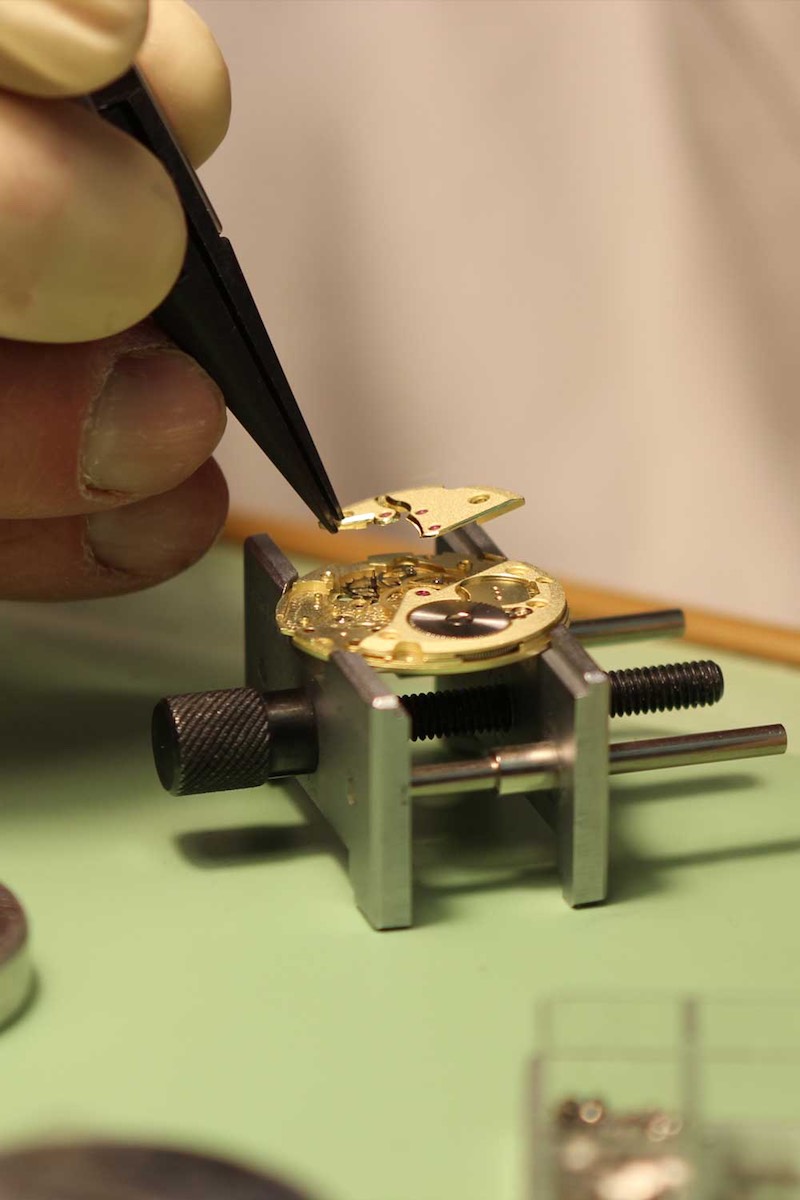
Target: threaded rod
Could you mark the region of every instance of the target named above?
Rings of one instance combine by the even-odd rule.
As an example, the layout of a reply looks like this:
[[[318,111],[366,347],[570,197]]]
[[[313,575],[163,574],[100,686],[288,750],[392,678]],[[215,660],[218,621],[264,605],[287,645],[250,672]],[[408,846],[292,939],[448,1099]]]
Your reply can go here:
[[[610,704],[610,716],[658,712],[710,705],[720,700],[724,690],[724,680],[720,667],[712,661],[699,661],[608,672],[611,687]]]
[[[608,672],[610,687],[610,717],[706,706],[717,702],[723,696],[724,680],[720,667],[711,660]],[[505,684],[495,684],[482,687],[404,695],[399,698],[412,720],[411,741],[492,732],[506,732],[513,726],[514,712],[512,692]]]
[[[411,718],[412,726],[411,741],[490,732],[505,732],[511,728],[513,721],[513,703],[511,690],[503,685],[490,685],[481,687],[404,695],[399,700]]]

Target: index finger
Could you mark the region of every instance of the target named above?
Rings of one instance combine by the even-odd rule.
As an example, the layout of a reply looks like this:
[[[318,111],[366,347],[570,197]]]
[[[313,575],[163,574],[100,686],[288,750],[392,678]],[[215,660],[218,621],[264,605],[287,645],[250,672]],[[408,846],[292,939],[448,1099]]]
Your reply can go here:
[[[198,166],[210,156],[225,136],[230,118],[231,102],[229,75],[222,55],[212,34],[204,22],[185,0],[151,0],[150,19],[146,35],[136,58],[137,64],[141,67],[185,153],[194,166]]]
[[[135,324],[162,302],[178,275],[185,250],[185,225],[179,199],[165,169],[146,149],[81,106],[67,100],[24,98],[3,87],[3,45],[8,46],[9,12],[50,12],[51,0],[0,0],[0,271],[5,282],[0,292],[0,334],[7,338],[41,342],[75,342],[104,337]],[[148,31],[137,58],[190,159],[199,163],[225,132],[229,110],[227,70],[210,33],[183,0],[154,0]],[[101,0],[59,0],[64,11],[92,10]],[[112,9],[133,0],[106,0]]]
[[[121,75],[131,63],[145,36],[148,20],[148,0],[0,0],[0,87],[27,95],[43,98],[74,96],[97,89]]]
[[[230,86],[225,62],[211,33],[197,13],[183,0],[116,0],[0,0],[0,88],[36,98],[62,98],[87,94],[119,78],[135,59],[146,75],[190,161],[196,166],[207,159],[225,135],[230,115]]]

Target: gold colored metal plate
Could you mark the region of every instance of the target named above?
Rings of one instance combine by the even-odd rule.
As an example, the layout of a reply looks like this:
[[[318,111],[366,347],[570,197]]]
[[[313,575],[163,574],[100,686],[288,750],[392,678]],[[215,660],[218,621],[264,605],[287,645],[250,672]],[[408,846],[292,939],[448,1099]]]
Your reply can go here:
[[[374,668],[405,674],[450,674],[488,668],[541,652],[548,645],[550,629],[567,618],[564,588],[545,572],[529,564],[506,560],[472,560],[450,552],[428,557],[403,554],[380,556],[349,566],[334,565],[314,571],[295,583],[282,598],[275,613],[279,629],[301,650],[323,660],[337,649],[359,653]]]
[[[344,518],[339,525],[339,530],[363,529],[372,526],[386,526],[404,518],[412,523],[422,537],[437,537],[475,521],[481,523],[510,511],[524,504],[524,498],[512,492],[483,487],[446,488],[441,486],[428,486],[395,491],[359,502],[344,509]]]

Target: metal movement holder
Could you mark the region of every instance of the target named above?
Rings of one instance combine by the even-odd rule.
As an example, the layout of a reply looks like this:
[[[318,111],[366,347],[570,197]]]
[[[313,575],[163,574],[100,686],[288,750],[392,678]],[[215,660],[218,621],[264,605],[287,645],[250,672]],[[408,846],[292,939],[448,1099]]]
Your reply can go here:
[[[250,538],[245,545],[246,673],[248,688],[163,700],[154,717],[154,750],[161,780],[170,791],[184,793],[254,785],[292,774],[346,846],[355,902],[375,929],[405,928],[412,924],[412,807],[415,796],[477,792],[525,795],[556,835],[558,866],[565,900],[574,907],[602,902],[608,893],[609,775],[783,753],[787,735],[781,725],[609,744],[609,711],[625,711],[625,684],[602,670],[585,648],[586,644],[683,633],[683,613],[677,610],[584,621],[555,627],[547,651],[511,665],[436,679],[439,707],[489,684],[510,699],[515,719],[469,735],[470,757],[456,757],[464,738],[444,738],[452,756],[445,761],[414,762],[411,743],[413,698],[398,696],[390,685],[391,675],[372,669],[359,654],[338,650],[325,662],[299,651],[279,630],[274,615],[279,599],[298,577],[293,567],[267,535]],[[671,704],[659,703],[663,672],[656,668],[654,709],[711,702],[722,694],[721,674],[714,664],[686,664]],[[438,547],[479,560],[503,555],[481,526],[469,525],[440,540]],[[704,692],[696,690],[696,669],[713,668],[720,679]],[[648,672],[624,673],[643,680],[647,691]],[[635,711],[648,710],[647,696]]]

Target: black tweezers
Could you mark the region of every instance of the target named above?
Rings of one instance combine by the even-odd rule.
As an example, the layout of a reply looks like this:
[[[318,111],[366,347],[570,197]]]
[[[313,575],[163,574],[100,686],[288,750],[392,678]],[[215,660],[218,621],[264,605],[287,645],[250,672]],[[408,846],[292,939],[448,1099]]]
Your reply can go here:
[[[152,316],[178,347],[192,356],[220,386],[230,410],[325,527],[334,532],[343,513],[228,239],[221,235],[220,223],[196,175],[176,141],[145,80],[134,67],[117,81],[86,98],[89,105],[102,117],[143,144],[160,159],[175,184],[187,218],[188,246],[181,274],[171,291]]]

